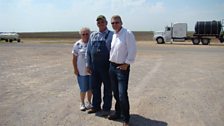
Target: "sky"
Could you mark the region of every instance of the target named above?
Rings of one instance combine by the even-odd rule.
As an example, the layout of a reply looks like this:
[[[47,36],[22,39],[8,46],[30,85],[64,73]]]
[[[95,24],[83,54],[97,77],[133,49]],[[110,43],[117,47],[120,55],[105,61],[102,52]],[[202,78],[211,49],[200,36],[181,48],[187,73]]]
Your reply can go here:
[[[224,0],[0,0],[0,32],[46,32],[69,31],[79,31],[83,27],[89,27],[93,31],[97,31],[96,20],[97,15],[103,15],[107,18],[108,22],[108,28],[112,30],[110,20],[113,15],[120,15],[122,19],[124,27],[133,31],[163,31],[165,26],[169,26],[173,23],[179,22],[188,24],[188,31],[194,31],[194,26],[197,21],[207,21],[218,20],[220,21],[224,19]]]

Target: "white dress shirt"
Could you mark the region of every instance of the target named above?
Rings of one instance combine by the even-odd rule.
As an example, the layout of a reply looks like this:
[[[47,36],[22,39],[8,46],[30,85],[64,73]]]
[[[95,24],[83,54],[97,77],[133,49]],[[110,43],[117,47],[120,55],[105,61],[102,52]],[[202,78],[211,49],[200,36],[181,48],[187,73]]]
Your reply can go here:
[[[135,61],[136,53],[136,42],[135,38],[133,34],[130,30],[123,28],[117,33],[114,33],[112,40],[110,54],[110,61],[119,64],[124,64],[122,63],[130,64],[134,62]]]

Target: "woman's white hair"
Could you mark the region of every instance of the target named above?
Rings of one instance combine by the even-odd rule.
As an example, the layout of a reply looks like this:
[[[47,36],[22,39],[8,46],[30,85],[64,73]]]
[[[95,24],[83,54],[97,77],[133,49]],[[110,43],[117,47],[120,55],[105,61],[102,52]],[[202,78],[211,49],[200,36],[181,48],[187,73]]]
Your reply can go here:
[[[86,27],[84,27],[80,29],[79,33],[80,35],[85,31],[89,33],[90,33],[90,28]]]

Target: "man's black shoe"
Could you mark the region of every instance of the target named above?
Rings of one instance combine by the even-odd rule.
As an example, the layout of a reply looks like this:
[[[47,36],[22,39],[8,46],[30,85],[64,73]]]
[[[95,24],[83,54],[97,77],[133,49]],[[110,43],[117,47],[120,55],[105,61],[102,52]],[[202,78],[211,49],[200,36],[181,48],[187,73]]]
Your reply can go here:
[[[116,120],[121,118],[121,116],[116,114],[112,114],[108,116],[108,119],[111,120]]]
[[[105,117],[107,118],[110,114],[110,110],[107,111],[103,110],[104,111],[100,111],[96,113],[96,116]]]
[[[94,108],[91,109],[86,113],[90,114],[95,113],[101,110],[99,109],[92,109]]]

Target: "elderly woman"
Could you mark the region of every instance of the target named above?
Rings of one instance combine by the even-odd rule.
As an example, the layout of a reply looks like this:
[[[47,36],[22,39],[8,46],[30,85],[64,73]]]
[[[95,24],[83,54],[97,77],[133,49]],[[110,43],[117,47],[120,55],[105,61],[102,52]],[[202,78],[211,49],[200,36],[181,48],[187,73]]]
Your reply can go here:
[[[85,27],[83,29],[82,27],[79,33],[81,37],[81,39],[76,42],[73,46],[72,52],[73,56],[73,61],[72,59],[74,71],[75,76],[77,76],[78,83],[80,90],[80,101],[81,99],[80,109],[81,111],[85,111],[86,109],[90,109],[92,108],[91,99],[92,96],[91,87],[90,75],[87,74],[85,69],[86,67],[86,62],[85,55],[87,47],[87,44],[89,40],[90,33],[90,29]],[[85,104],[85,98],[87,94],[87,101]]]

